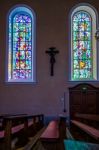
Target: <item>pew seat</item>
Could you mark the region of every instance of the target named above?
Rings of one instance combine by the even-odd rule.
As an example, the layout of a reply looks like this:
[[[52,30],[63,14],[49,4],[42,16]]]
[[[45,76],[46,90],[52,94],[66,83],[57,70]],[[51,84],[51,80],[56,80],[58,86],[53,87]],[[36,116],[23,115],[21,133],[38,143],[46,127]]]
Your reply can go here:
[[[95,128],[80,122],[81,121],[71,120],[72,123],[84,131],[95,139],[99,141],[99,130],[95,129]]]
[[[48,125],[46,129],[44,131],[40,137],[40,140],[43,146],[46,150],[59,150],[60,149],[59,146],[59,125],[58,121],[51,121]]]
[[[48,126],[43,133],[40,138],[42,141],[54,141],[58,139],[59,139],[59,133],[58,126],[58,122],[56,121],[51,121]]]

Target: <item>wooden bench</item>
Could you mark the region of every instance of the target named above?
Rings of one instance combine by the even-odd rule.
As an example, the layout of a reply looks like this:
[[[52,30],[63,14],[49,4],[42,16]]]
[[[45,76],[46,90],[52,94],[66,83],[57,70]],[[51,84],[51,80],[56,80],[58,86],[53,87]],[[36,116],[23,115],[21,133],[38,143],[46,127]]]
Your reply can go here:
[[[41,141],[43,145],[46,150],[58,150],[59,148],[58,141],[59,143],[59,128],[58,121],[51,121],[48,125],[47,127],[40,137],[40,141]]]
[[[0,131],[0,139],[3,139],[4,145],[3,149],[10,150],[12,149],[12,138],[14,139],[16,137],[18,141],[19,138],[19,142],[20,140],[23,145],[23,143],[26,144],[28,142],[29,138],[28,129],[32,126],[35,128],[32,128],[32,133],[35,129],[36,132],[35,133],[37,132],[42,128],[43,124],[43,117],[45,117],[41,114],[39,115],[22,115],[8,116],[4,117],[2,122],[3,130]]]
[[[97,114],[87,114],[77,113],[74,115],[74,119],[73,120],[81,121],[81,122],[86,124],[90,126],[92,126],[97,129],[99,129],[99,115]]]
[[[92,137],[98,141],[99,141],[99,130],[96,129],[90,126],[80,122],[81,121],[71,120],[72,123],[81,129]]]
[[[99,114],[86,114],[76,113],[75,116],[77,118],[89,120],[99,122]]]

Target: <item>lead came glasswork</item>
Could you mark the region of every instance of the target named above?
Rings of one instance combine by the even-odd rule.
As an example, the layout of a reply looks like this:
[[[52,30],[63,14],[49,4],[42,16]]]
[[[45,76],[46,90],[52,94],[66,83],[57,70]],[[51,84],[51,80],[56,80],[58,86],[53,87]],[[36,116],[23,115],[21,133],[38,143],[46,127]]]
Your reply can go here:
[[[72,44],[73,50],[73,69],[72,67],[73,71],[73,78],[74,80],[81,79],[79,80],[84,79],[91,79],[93,78],[92,69],[93,65],[92,67],[92,46],[91,42],[92,30],[91,28],[92,22],[91,16],[85,11],[80,11],[76,12],[73,16],[72,30],[73,32],[72,31],[73,46]]]
[[[13,41],[11,46],[9,43],[9,50],[10,48],[9,57],[9,72],[8,76],[10,80],[11,78],[15,80],[16,79],[31,79],[32,77],[32,63],[31,65],[32,59],[32,34],[31,36],[32,30],[32,24],[31,26],[32,20],[30,15],[22,13],[17,13],[12,19],[12,21],[10,17],[9,20],[9,42]],[[13,52],[12,59],[11,56],[11,52],[12,54],[11,47],[12,46]]]

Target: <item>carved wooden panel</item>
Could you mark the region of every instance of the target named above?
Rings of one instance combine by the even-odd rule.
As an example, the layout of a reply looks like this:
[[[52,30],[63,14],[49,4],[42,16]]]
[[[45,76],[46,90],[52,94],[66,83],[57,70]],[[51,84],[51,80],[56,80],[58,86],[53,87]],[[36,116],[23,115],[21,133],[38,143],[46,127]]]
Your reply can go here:
[[[77,86],[70,88],[69,89],[69,93],[70,109],[70,113],[71,117],[73,117],[75,113],[89,113],[94,114],[98,113],[97,110],[97,103],[99,104],[97,101],[97,96],[99,96],[98,91],[99,89],[89,84],[85,84],[87,83],[83,84],[78,84]]]

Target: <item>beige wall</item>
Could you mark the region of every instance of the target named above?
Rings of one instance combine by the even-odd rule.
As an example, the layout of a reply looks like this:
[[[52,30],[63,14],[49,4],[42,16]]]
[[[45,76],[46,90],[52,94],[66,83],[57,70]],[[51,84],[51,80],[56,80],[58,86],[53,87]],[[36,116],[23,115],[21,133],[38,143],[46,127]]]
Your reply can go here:
[[[99,13],[99,1],[97,0],[84,0],[86,1],[80,0],[8,0],[1,0],[0,3],[0,63],[0,113],[43,113],[46,115],[59,115],[62,111],[62,104],[61,99],[65,91],[66,93],[66,102],[67,112],[68,110],[68,87],[72,86],[76,83],[73,84],[68,81],[69,74],[68,69],[69,71],[68,58],[69,49],[68,38],[69,34],[68,30],[69,24],[69,12],[74,5],[80,2],[88,2],[94,6],[97,10]],[[35,11],[36,15],[36,47],[37,63],[36,67],[37,71],[37,83],[36,85],[30,84],[9,84],[5,83],[5,79],[6,47],[6,19],[8,11],[16,4],[25,4],[29,6]],[[45,50],[52,46],[55,46],[60,52],[60,53],[56,55],[56,62],[54,68],[54,76],[50,76],[49,63],[49,57],[46,53],[45,55]]]

